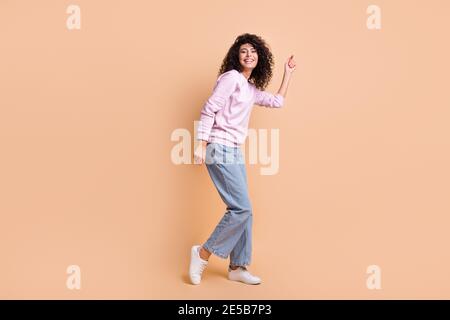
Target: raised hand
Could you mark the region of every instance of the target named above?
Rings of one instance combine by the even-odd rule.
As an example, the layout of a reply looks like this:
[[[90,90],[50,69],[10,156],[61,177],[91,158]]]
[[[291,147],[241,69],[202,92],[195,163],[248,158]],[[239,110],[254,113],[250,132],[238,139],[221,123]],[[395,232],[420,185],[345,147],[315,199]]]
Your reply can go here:
[[[286,63],[285,64],[285,72],[291,73],[295,70],[296,66],[296,64],[293,58],[294,56],[295,55],[291,55],[288,59]]]

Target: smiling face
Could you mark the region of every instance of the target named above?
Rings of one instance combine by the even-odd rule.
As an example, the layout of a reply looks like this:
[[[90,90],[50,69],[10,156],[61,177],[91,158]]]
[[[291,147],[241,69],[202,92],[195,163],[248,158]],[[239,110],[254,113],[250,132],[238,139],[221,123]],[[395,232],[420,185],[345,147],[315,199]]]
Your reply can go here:
[[[244,70],[245,71],[249,71],[253,70],[256,66],[258,61],[258,55],[256,49],[250,44],[246,43],[246,44],[241,45],[239,51],[239,61]]]

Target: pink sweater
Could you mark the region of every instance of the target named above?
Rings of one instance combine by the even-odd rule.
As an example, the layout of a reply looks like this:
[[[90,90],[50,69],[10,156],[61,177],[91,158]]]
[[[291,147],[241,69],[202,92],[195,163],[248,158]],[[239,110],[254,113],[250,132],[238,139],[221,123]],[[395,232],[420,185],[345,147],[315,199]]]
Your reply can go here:
[[[243,74],[234,69],[223,73],[218,77],[212,94],[205,103],[201,111],[200,122],[197,129],[197,140],[204,140],[224,144],[230,146],[239,146],[244,142],[247,136],[248,126],[251,111],[254,104],[261,106],[276,108],[282,107],[284,103],[284,97],[279,94],[272,94],[268,92],[257,89],[254,84],[250,83]]]

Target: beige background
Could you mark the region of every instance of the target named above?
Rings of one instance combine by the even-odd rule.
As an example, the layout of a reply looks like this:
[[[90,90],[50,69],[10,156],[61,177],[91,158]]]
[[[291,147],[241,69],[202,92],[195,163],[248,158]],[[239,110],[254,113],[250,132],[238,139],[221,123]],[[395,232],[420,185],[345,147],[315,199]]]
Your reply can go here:
[[[337,298],[450,298],[449,208],[449,95],[448,84],[450,47],[448,43],[450,2],[442,0],[424,1],[222,1],[29,1],[0,1],[0,213],[0,298],[84,298],[189,299],[206,298],[288,299]],[[245,286],[225,279],[227,260],[213,258],[200,287],[186,283],[190,246],[204,241],[225,210],[204,166],[172,164],[170,134],[177,128],[188,128],[193,134],[193,124],[213,87],[221,60],[237,35],[246,32],[257,33],[269,42],[275,57],[274,77],[267,91],[276,91],[281,81],[284,61],[293,52],[297,65],[282,111],[254,107],[250,128],[280,128],[280,167],[278,175],[260,176],[260,165],[247,164],[250,193],[254,209],[254,255],[251,269],[265,281],[261,286]],[[366,28],[367,8],[372,3],[382,7],[382,29],[374,32]],[[382,269],[382,290],[366,289],[366,268],[374,263]],[[66,289],[66,267],[73,264],[81,266],[81,290]],[[71,3],[81,6],[81,30],[68,31],[66,9]]]

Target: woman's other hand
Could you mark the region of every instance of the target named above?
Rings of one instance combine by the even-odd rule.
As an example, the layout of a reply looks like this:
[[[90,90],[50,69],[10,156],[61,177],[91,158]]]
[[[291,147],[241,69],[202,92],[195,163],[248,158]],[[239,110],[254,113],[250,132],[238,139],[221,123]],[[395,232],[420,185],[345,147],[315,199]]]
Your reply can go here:
[[[194,164],[198,164],[200,165],[204,163],[205,163],[206,153],[206,149],[207,141],[203,140],[199,143],[194,152]]]

